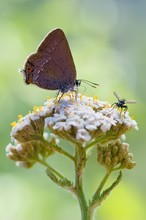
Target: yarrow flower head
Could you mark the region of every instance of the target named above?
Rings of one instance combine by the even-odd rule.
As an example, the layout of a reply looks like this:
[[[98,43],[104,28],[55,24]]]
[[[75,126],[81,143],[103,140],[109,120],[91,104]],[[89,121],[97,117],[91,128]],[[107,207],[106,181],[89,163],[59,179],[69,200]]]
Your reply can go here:
[[[38,159],[38,155],[41,155],[41,157],[45,157],[52,155],[56,151],[56,147],[58,143],[58,137],[71,142],[74,144],[79,144],[80,146],[87,147],[97,143],[103,143],[112,140],[117,139],[128,131],[133,128],[137,129],[137,125],[136,121],[129,116],[129,112],[121,112],[116,108],[111,107],[110,103],[98,100],[96,97],[89,97],[84,95],[78,94],[76,98],[69,94],[63,96],[59,102],[52,99],[47,100],[44,105],[39,107],[35,105],[33,112],[31,112],[24,117],[19,115],[18,122],[12,123],[12,127],[11,138],[14,145],[8,145],[7,150],[7,155],[10,159],[18,161],[22,164],[29,167]],[[46,144],[46,131],[49,130],[49,137],[48,141],[49,145]]]
[[[97,149],[98,157],[97,159],[99,163],[103,166],[104,166],[108,169],[117,170],[125,168],[130,169],[131,169],[137,164],[131,160],[133,159],[133,153],[129,153],[129,145],[126,143],[122,143],[121,140],[113,140],[115,141],[110,141],[110,142],[104,145],[98,144]]]

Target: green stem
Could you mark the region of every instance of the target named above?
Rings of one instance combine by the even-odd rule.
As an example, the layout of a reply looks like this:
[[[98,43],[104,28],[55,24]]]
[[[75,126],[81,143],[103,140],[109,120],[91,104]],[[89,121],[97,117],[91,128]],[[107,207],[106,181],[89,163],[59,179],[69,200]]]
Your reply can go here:
[[[55,150],[59,153],[63,154],[64,155],[73,161],[74,161],[74,157],[61,148],[56,145],[55,148]]]
[[[79,204],[81,212],[82,220],[90,220],[90,217],[88,215],[88,208],[85,196],[83,189],[82,179],[83,177],[83,172],[86,161],[86,157],[85,150],[83,147],[78,145],[77,147],[76,145],[76,149],[75,164],[75,171],[76,169],[75,178],[75,186],[76,194]]]
[[[100,193],[104,186],[106,182],[112,171],[113,170],[108,170],[105,175],[100,184],[93,197],[93,200],[95,200],[99,197]]]
[[[64,179],[64,176],[62,175],[56,170],[49,165],[49,164],[42,160],[38,158],[37,157],[36,162],[37,162],[41,164],[47,168],[47,169],[51,171],[59,177],[59,178]]]
[[[88,215],[88,208],[87,204],[83,190],[81,182],[79,185],[77,182],[76,188],[77,192],[77,196],[81,212],[81,219],[84,220],[90,220],[89,216]]]
[[[98,200],[100,199],[100,195],[101,191],[103,188],[106,182],[112,171],[113,170],[107,170],[107,171],[99,186],[96,191],[94,195],[93,196],[92,200],[89,207],[89,212],[91,216],[93,215],[95,210],[98,205]]]
[[[107,133],[103,134],[105,135],[100,136],[86,146],[85,148],[87,151],[90,147],[95,146],[99,143],[101,143],[101,144],[106,141],[106,142],[112,140],[110,139],[114,139],[118,137],[116,136],[115,135],[113,131],[113,133],[111,132]]]
[[[46,141],[42,139],[40,142],[41,144],[50,149],[51,148],[53,150],[58,151],[56,152],[60,153],[64,155],[73,161],[74,161],[74,157],[61,148],[56,145],[54,145],[50,143],[49,143]]]
[[[93,146],[96,146],[97,144],[98,143],[106,140],[107,139],[107,135],[105,135],[100,137],[99,137],[92,142],[88,144],[85,148],[86,150]]]

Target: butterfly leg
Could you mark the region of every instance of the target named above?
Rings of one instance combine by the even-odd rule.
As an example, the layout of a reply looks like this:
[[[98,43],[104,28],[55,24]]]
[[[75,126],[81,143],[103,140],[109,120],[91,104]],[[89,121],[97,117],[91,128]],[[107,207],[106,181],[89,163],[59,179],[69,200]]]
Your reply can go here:
[[[77,102],[78,91],[78,87],[76,87],[78,86],[74,87],[71,89],[70,90],[70,91],[75,93],[75,99]]]
[[[61,93],[61,94],[58,100],[59,103],[61,99],[65,93],[65,92],[58,91]],[[59,97],[59,94],[58,95]]]
[[[78,87],[75,91],[74,89],[75,95],[75,99],[77,102],[78,91]]]
[[[61,98],[58,98],[60,94],[60,89],[55,96],[54,101],[57,102],[58,101],[59,103],[60,99]]]

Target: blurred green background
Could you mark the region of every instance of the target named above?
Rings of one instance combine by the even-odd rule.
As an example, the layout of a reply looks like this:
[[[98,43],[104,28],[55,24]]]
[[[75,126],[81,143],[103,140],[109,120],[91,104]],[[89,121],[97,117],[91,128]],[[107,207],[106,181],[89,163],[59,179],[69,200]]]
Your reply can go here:
[[[118,92],[122,98],[138,100],[136,105],[129,105],[130,114],[138,121],[139,131],[132,131],[127,134],[127,141],[130,145],[130,151],[134,153],[134,158],[137,163],[136,167],[130,171],[125,170],[123,180],[99,209],[96,214],[96,219],[105,220],[130,220],[145,219],[146,213],[146,146],[145,142],[146,122],[146,102],[145,88],[146,82],[146,63],[145,59],[146,55],[146,0],[103,0],[10,0],[0,0],[0,95],[1,99],[0,104],[0,213],[0,219],[11,220],[46,220],[50,219],[57,220],[76,220],[80,219],[80,211],[77,202],[70,194],[55,186],[48,178],[45,173],[45,169],[37,165],[29,170],[16,167],[13,161],[6,158],[5,153],[5,147],[10,141],[10,122],[17,120],[17,115],[20,114],[24,115],[36,105],[42,105],[47,96],[55,97],[56,91],[51,91],[43,90],[35,86],[28,86],[24,84],[23,77],[18,72],[18,68],[22,67],[27,56],[36,50],[37,46],[47,33],[53,29],[59,27],[64,30],[69,42],[76,66],[78,78],[87,79],[100,84],[99,89],[92,89],[86,85],[86,94],[96,95],[102,100],[110,99],[111,103],[115,101],[113,94],[114,90]],[[87,196],[90,196],[95,190],[96,184],[103,174],[103,170],[99,167],[96,167],[96,158],[92,155],[88,163],[88,169],[86,175],[86,182]],[[58,167],[69,176],[73,177],[73,169],[69,162],[65,161],[58,156],[51,158],[51,163]],[[84,91],[84,87],[80,87],[80,92]]]

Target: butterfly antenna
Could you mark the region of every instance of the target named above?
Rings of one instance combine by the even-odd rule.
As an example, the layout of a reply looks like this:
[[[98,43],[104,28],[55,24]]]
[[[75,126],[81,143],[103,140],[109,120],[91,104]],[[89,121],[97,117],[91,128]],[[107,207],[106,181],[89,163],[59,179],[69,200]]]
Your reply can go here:
[[[86,89],[87,88],[83,85],[81,85],[81,82],[80,82],[79,86],[81,86],[85,89],[84,90],[82,93],[85,93]]]
[[[81,79],[78,80],[81,82],[83,82],[92,87],[95,88],[100,85],[98,84],[87,80]]]
[[[24,74],[24,69],[23,68],[19,68],[18,71],[18,72],[22,74],[23,72]]]

